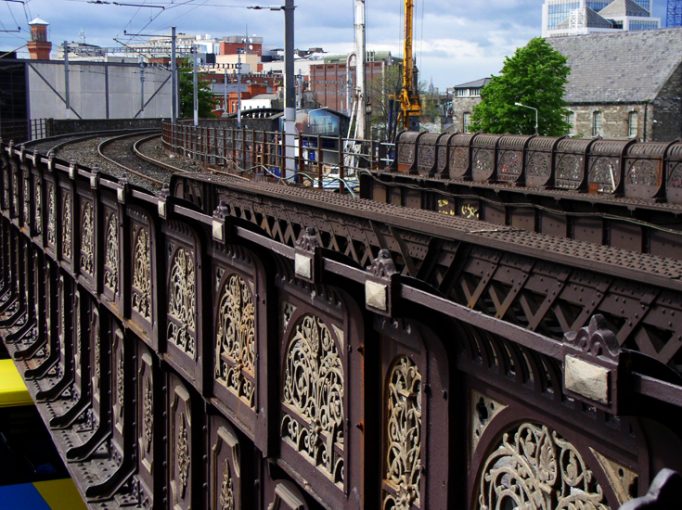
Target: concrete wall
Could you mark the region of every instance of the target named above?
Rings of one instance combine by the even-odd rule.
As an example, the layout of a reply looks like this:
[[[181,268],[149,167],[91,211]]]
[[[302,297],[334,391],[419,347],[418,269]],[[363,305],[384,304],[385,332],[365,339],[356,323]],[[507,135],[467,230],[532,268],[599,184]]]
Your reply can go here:
[[[30,118],[85,119],[161,118],[170,116],[171,100],[171,83],[169,70],[148,66],[144,71],[144,109],[141,111],[141,70],[138,64],[118,64],[94,62],[74,62],[69,65],[69,109],[66,104],[64,63],[57,61],[26,62],[28,78]]]

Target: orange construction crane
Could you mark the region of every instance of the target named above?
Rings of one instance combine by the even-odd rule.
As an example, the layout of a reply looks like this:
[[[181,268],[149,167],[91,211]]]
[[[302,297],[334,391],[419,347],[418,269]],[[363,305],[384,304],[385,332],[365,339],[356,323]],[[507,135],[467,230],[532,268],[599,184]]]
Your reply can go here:
[[[402,85],[398,100],[400,104],[400,109],[398,123],[403,129],[414,130],[419,130],[419,118],[422,112],[419,94],[415,78],[415,74],[413,58],[413,22],[414,0],[404,0],[405,16],[405,33],[403,49]]]

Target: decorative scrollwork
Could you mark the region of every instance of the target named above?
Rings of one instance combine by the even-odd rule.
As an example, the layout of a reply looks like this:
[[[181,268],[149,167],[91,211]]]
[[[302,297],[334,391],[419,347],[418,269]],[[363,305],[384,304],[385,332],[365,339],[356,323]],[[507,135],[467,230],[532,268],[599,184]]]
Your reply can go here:
[[[62,247],[62,256],[65,258],[70,260],[72,256],[72,210],[71,199],[66,193],[63,200],[62,215],[63,234]]]
[[[344,445],[344,373],[342,361],[335,341],[329,328],[321,319],[312,315],[304,315],[297,323],[288,347],[285,360],[285,378],[283,388],[284,416],[280,426],[282,438],[303,455],[306,460],[314,465],[328,478],[341,488],[344,481],[344,461],[343,457]]]
[[[93,363],[94,367],[93,372],[92,384],[93,390],[93,394],[99,394],[99,383],[101,375],[101,370],[100,366],[101,358],[101,346],[99,329],[97,323],[93,323],[94,329],[94,336],[93,345],[94,343]]]
[[[23,179],[23,221],[26,225],[30,223],[30,209],[31,201],[30,188],[30,184],[28,179]]]
[[[193,357],[195,352],[195,302],[195,265],[193,252],[180,247],[175,253],[171,264],[169,288],[169,300],[168,313],[170,320],[168,326],[168,340]]]
[[[118,219],[116,213],[112,212],[107,219],[105,234],[105,257],[104,280],[104,285],[114,293],[118,291],[118,268],[119,246]]]
[[[220,295],[216,337],[216,358],[215,375],[217,380],[253,408],[255,404],[254,396],[255,392],[255,347],[254,306],[252,293],[246,281],[236,274],[231,274],[227,278]]]
[[[48,184],[47,192],[48,198],[48,214],[47,237],[48,244],[55,247],[56,241],[56,191],[54,185]]]
[[[114,415],[114,418],[117,425],[122,426],[122,424],[125,400],[124,388],[125,380],[124,359],[122,341],[120,338],[117,344],[118,348],[116,354],[115,380],[116,398],[116,403]]]
[[[282,315],[281,313],[282,321],[282,331],[286,330],[291,319],[293,315],[296,310],[296,306],[286,301],[282,303]]]
[[[472,390],[470,398],[471,435],[470,450],[473,455],[483,434],[494,418],[503,410],[507,407],[507,406],[477,391]]]
[[[151,379],[147,376],[144,380],[142,409],[143,413],[142,422],[142,434],[143,450],[146,454],[150,452],[153,438],[153,391]]]
[[[82,218],[81,255],[81,270],[92,276],[94,273],[94,220],[93,207],[90,202],[85,202],[83,206]]]
[[[134,249],[133,270],[132,285],[133,289],[132,296],[132,308],[143,317],[151,321],[151,272],[150,243],[149,235],[146,229],[140,228],[135,239]]]
[[[550,510],[608,510],[602,488],[576,448],[555,431],[544,425],[525,422],[504,433],[500,441],[484,462],[480,482],[478,501],[480,510],[503,508],[534,508]]]
[[[180,487],[180,493],[183,494],[188,484],[189,478],[190,456],[189,451],[188,432],[185,414],[181,413],[179,417],[177,432],[175,454],[175,463],[177,467],[177,474]]]
[[[36,178],[34,185],[35,189],[35,209],[34,214],[35,218],[34,227],[36,233],[42,233],[42,185],[40,179]]]
[[[233,485],[230,469],[227,459],[225,459],[223,475],[219,497],[219,510],[234,510],[235,508]]]
[[[420,506],[420,497],[419,486],[421,475],[422,411],[421,406],[421,375],[415,363],[408,356],[400,356],[394,362],[388,378],[386,422],[385,426],[386,440],[385,448],[386,462],[384,476],[383,510],[406,510]]]

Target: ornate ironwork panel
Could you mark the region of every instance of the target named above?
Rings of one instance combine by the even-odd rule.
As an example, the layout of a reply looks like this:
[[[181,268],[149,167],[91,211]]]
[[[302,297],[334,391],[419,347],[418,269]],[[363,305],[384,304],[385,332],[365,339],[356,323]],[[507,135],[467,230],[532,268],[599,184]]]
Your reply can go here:
[[[389,373],[386,390],[386,408],[385,431],[386,443],[384,447],[385,463],[383,483],[382,509],[387,510],[407,510],[411,508],[420,508],[420,481],[422,469],[422,377],[416,364],[407,356],[401,356],[394,361]]]
[[[133,231],[132,283],[131,295],[132,309],[144,319],[151,322],[152,316],[152,279],[151,248],[150,237],[148,229],[142,226],[134,226]]]
[[[472,179],[479,182],[484,181],[488,181],[493,177],[496,163],[496,150],[498,142],[501,137],[496,135],[481,134],[476,136],[472,142]]]
[[[665,184],[665,155],[671,143],[636,143],[628,147],[625,163],[623,179],[625,196],[642,199],[651,199],[661,195]]]
[[[168,458],[169,496],[171,507],[179,509],[187,509],[193,506],[196,497],[194,486],[193,474],[194,468],[192,464],[199,458],[195,455],[193,438],[194,430],[194,425],[190,393],[178,377],[169,373],[168,384],[168,413],[169,417],[168,442]]]
[[[592,470],[576,447],[560,435],[557,431],[538,423],[524,422],[505,431],[482,465],[478,493],[478,508],[484,509],[507,508],[535,508],[565,510],[574,509],[605,510],[609,508],[602,489]]]
[[[61,254],[64,259],[71,260],[72,256],[73,239],[72,230],[73,226],[72,203],[72,198],[71,193],[67,192],[62,188],[61,191],[61,202],[62,206],[61,211],[61,219],[60,223],[62,230],[62,235]]]
[[[105,208],[104,233],[104,286],[115,296],[119,291],[119,255],[120,251],[119,240],[119,228],[118,215],[116,211],[111,209]]]
[[[210,507],[219,510],[237,510],[246,507],[243,502],[244,495],[242,490],[241,475],[242,471],[240,451],[240,443],[237,434],[227,421],[223,418],[215,416],[211,418],[210,429],[210,454],[209,459],[210,479]]]
[[[168,247],[171,252],[169,259],[168,310],[168,340],[193,359],[196,354],[196,280],[195,257],[193,250],[181,246],[175,249]]]
[[[456,134],[450,142],[449,167],[449,177],[452,179],[463,179],[471,174],[471,142],[478,135],[472,134]]]
[[[137,371],[137,431],[136,436],[138,467],[138,477],[140,485],[139,499],[143,508],[152,508],[156,486],[154,482],[155,478],[154,474],[156,449],[155,426],[155,400],[157,392],[155,385],[155,366],[152,352],[138,342]]]
[[[94,246],[95,245],[94,214],[93,204],[89,201],[81,201],[80,240],[80,269],[90,277],[94,276],[94,263],[95,259]]]
[[[28,172],[26,172],[27,175],[22,179],[23,185],[23,194],[22,192],[23,200],[22,202],[23,208],[22,220],[24,225],[28,226],[32,224],[31,217],[31,207],[33,200],[31,196],[31,190],[30,181],[28,177]]]
[[[57,233],[56,235],[57,227],[56,218],[57,214],[56,185],[52,182],[48,182],[47,187],[47,214],[48,218],[47,229],[47,240],[48,246],[53,250],[55,250],[57,239]]]
[[[285,356],[284,375],[282,390],[283,416],[280,430],[283,440],[303,455],[306,460],[317,467],[328,479],[342,488],[344,483],[344,417],[345,413],[344,394],[344,369],[340,352],[343,347],[342,341],[321,318],[307,313],[299,319],[291,331]]]
[[[221,384],[252,408],[255,408],[256,356],[255,317],[255,306],[251,284],[243,279],[239,274],[231,273],[224,277],[218,301],[218,310],[216,336],[215,379]]]
[[[678,204],[682,203],[682,143],[678,142],[668,148],[666,158],[667,160],[665,172],[666,188],[666,197],[669,202]]]
[[[34,213],[35,221],[33,226],[35,234],[39,234],[43,232],[43,222],[42,199],[42,180],[39,176],[35,176],[34,181],[34,187],[35,191],[34,200]]]

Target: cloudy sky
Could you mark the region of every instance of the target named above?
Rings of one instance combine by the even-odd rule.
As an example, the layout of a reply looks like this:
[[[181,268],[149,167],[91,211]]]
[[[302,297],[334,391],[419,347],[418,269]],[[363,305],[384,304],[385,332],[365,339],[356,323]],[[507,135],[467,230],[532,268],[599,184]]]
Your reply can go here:
[[[85,37],[86,42],[106,46],[119,45],[114,39],[129,41],[123,32],[165,34],[174,24],[179,32],[208,34],[220,36],[247,32],[264,37],[266,47],[283,47],[283,16],[281,12],[247,10],[244,6],[282,4],[281,0],[178,0],[118,0],[119,4],[132,4],[136,6],[114,5],[112,1],[102,0],[103,4],[96,4],[91,0],[24,0],[25,4],[0,0],[0,29],[8,30],[21,26],[21,33],[0,32],[0,49],[9,50],[22,45],[28,37],[27,20],[38,15],[50,23],[49,37],[54,43],[65,40],[76,41]],[[415,0],[415,50],[422,81],[431,82],[441,89],[499,72],[505,57],[540,33],[542,0]],[[330,53],[346,53],[353,46],[353,0],[296,0],[296,47],[303,48],[320,46]],[[401,54],[402,0],[366,0],[367,36],[368,49],[389,50],[395,54]],[[664,23],[666,0],[654,0],[654,15],[661,17]],[[152,6],[165,6],[163,10]]]

